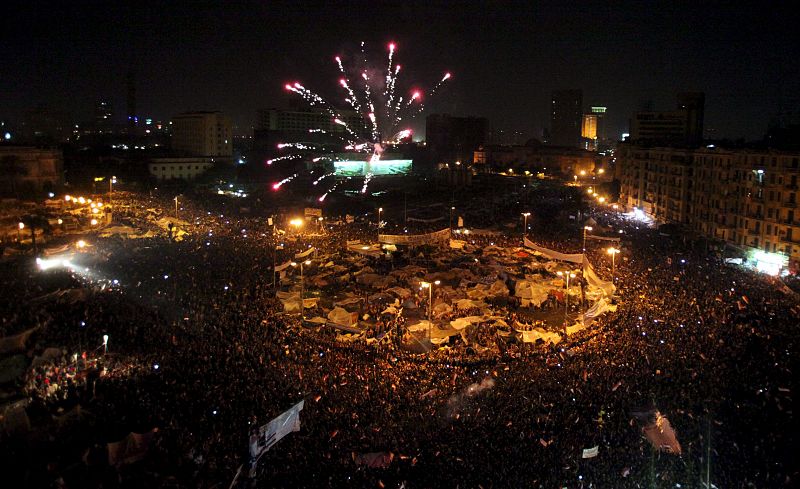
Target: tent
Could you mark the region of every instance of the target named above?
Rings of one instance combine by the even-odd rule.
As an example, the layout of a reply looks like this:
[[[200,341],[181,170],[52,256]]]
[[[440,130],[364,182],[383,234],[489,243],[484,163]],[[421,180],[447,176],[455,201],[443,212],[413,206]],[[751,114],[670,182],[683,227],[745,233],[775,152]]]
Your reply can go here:
[[[329,321],[335,324],[345,326],[352,326],[357,323],[356,318],[357,318],[356,313],[351,313],[344,309],[340,307],[336,307],[329,312],[327,316]]]
[[[483,302],[476,301],[468,299],[462,299],[456,302],[456,308],[460,310],[468,309],[473,308],[478,308],[483,309],[488,306]]]

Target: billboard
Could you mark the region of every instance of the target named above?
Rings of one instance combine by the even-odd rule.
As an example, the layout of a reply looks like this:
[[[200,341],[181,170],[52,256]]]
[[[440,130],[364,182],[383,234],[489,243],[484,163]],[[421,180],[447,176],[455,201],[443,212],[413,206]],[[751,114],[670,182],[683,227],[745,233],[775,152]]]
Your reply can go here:
[[[334,164],[335,175],[341,177],[362,177],[371,172],[374,176],[399,175],[407,175],[412,169],[412,159],[386,159],[372,163],[367,160],[349,160],[335,161]]]

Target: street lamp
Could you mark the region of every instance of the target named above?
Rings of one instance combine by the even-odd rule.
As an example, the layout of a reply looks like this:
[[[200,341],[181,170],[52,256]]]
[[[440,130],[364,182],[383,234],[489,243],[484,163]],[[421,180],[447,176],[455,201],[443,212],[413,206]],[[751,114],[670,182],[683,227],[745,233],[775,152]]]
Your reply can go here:
[[[113,184],[116,183],[116,178],[117,177],[113,176],[109,179],[109,202],[111,201],[113,189]]]
[[[105,354],[107,354],[107,348],[109,336],[106,334],[104,334],[102,338],[103,338],[104,355]]]
[[[380,229],[381,225],[381,214],[384,208],[380,207],[378,209],[378,219],[377,228]]]
[[[615,258],[616,254],[620,253],[620,250],[616,248],[610,247],[607,249],[607,253],[612,256],[612,284],[615,280]]]
[[[298,229],[303,226],[303,220],[299,218],[294,218],[289,221],[289,224],[293,226]]]
[[[429,328],[429,332],[428,337],[430,341],[431,335],[431,328],[432,322],[431,324],[432,310],[432,295],[433,285],[439,285],[441,282],[437,280],[433,282],[421,282],[421,288],[428,289],[429,293],[428,316]]]
[[[19,222],[18,225],[18,242],[22,243],[21,242],[21,231],[24,229],[25,225],[23,222]]]
[[[594,229],[590,226],[584,226],[583,231],[583,251],[585,254],[586,248],[586,233],[587,231],[591,231]]]
[[[177,221],[178,217],[178,210],[179,200],[177,195],[174,199],[175,203],[175,218]]]
[[[566,333],[568,315],[569,297],[569,287],[570,279],[576,277],[575,272],[566,272],[558,271],[557,275],[561,277],[565,277],[566,281],[565,307],[564,321],[565,333]]]
[[[524,212],[526,213],[522,213],[522,215],[524,218],[523,237],[524,238],[526,237],[527,231],[527,218],[531,215],[530,212]],[[523,242],[524,244],[524,240],[523,238]]]
[[[311,260],[307,260],[299,263],[301,273],[301,277],[300,304],[300,311],[301,321],[304,317],[304,297],[303,299],[304,293],[304,265],[308,265],[311,264]],[[291,262],[291,265],[295,267],[298,266],[298,262]]]
[[[454,205],[453,207],[452,205],[450,208],[449,227],[452,233],[452,228],[453,212],[455,209]]]

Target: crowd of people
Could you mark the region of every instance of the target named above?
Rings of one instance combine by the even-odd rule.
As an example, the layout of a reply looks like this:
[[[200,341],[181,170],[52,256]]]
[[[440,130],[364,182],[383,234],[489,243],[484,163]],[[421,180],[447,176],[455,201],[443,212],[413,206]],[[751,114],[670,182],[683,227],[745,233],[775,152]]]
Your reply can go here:
[[[792,454],[792,371],[796,371],[798,296],[764,277],[725,263],[614,214],[594,216],[602,224],[625,231],[622,258],[615,271],[619,308],[556,345],[511,343],[480,356],[465,348],[445,348],[421,353],[394,343],[371,346],[361,342],[340,342],[331,328],[308,325],[289,313],[275,296],[272,267],[309,246],[328,251],[340,249],[347,240],[374,241],[375,227],[357,223],[332,227],[325,232],[277,239],[265,219],[229,215],[186,199],[180,214],[192,227],[179,243],[165,236],[128,240],[110,238],[94,242],[97,259],[84,274],[71,269],[41,273],[21,261],[3,264],[4,337],[37,326],[28,343],[29,358],[52,346],[64,351],[48,365],[30,371],[12,387],[29,399],[30,432],[3,434],[2,443],[20,478],[30,487],[227,487],[241,465],[245,468],[237,483],[262,487],[698,487],[707,479],[717,487],[792,487],[799,478]],[[249,468],[248,439],[255,429],[303,399],[300,431],[287,436]],[[683,448],[681,456],[653,449],[630,414],[642,406],[655,406],[669,418]],[[129,434],[156,430],[145,458],[128,465],[109,466],[105,447]],[[168,215],[172,202],[131,195],[116,197],[128,210],[117,218],[144,228],[149,207]],[[544,231],[532,237],[542,245],[569,253],[581,248],[579,233],[569,238]],[[67,288],[90,289],[81,300],[36,302],[36,297]],[[474,236],[475,246],[520,246],[520,235]],[[586,251],[600,275],[612,275],[604,250],[593,244]],[[405,318],[377,320],[370,336],[402,328]],[[360,454],[388,454],[376,468],[362,464]],[[486,328],[476,333],[478,345],[491,345],[497,331]],[[376,257],[369,267],[385,275],[395,263]],[[582,459],[583,450],[598,446],[598,456]],[[79,414],[69,421],[62,418],[79,407]],[[514,306],[506,320],[517,320]],[[356,296],[368,293],[353,284]],[[54,380],[65,388],[48,388]],[[381,316],[375,306],[366,313]]]

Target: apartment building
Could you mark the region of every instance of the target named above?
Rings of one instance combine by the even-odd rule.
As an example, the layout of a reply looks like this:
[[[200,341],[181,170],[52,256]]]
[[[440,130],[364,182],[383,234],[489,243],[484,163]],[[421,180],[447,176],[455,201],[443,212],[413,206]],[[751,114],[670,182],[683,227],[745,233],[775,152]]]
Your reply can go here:
[[[800,260],[800,214],[797,208],[800,171],[800,153],[761,149],[728,149],[711,146],[695,149],[637,146],[629,144],[620,144],[616,156],[615,176],[621,183],[621,202],[629,208],[636,207],[659,221],[679,223],[705,236],[722,240],[742,248],[785,255],[796,267]]]

